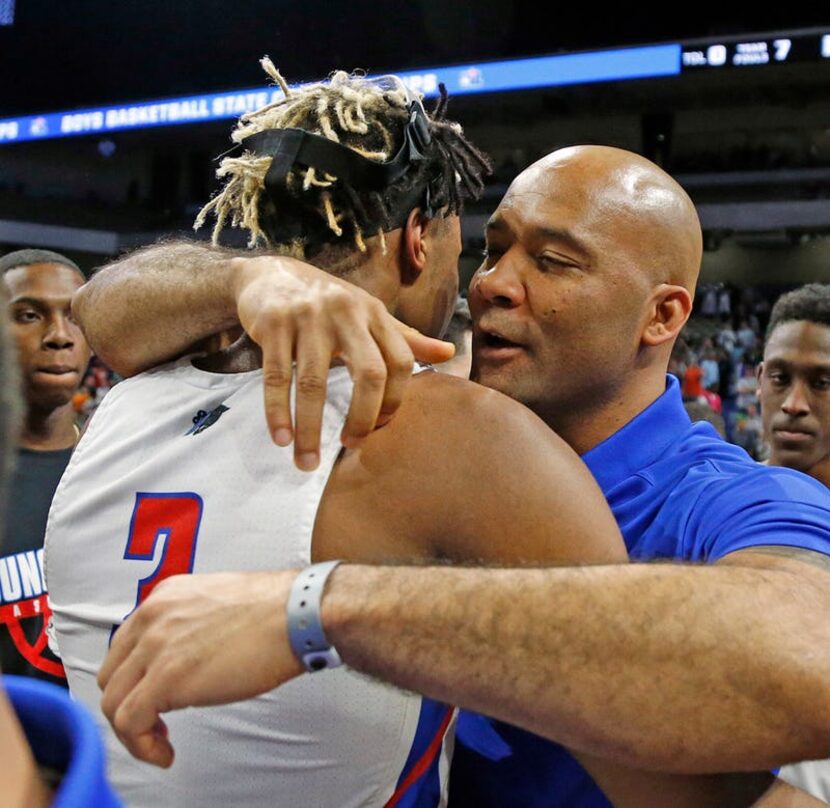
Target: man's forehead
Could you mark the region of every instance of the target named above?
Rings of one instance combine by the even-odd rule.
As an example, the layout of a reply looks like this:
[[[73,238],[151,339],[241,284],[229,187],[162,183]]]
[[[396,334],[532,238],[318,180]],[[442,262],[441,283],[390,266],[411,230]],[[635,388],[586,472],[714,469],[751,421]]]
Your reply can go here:
[[[4,284],[8,293],[11,298],[29,295],[35,297],[62,297],[71,296],[84,282],[84,278],[75,270],[63,264],[51,263],[41,263],[8,269],[3,276]]]
[[[764,352],[765,361],[781,360],[814,364],[830,365],[830,325],[808,321],[785,321],[775,327],[767,342]]]

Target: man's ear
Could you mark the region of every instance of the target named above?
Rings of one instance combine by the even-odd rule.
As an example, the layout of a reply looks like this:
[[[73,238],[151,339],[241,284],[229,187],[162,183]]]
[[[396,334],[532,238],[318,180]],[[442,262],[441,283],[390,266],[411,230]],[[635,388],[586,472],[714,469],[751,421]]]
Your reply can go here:
[[[763,373],[764,363],[762,360],[758,365],[756,369],[756,379],[760,385]]]
[[[693,302],[690,293],[685,287],[667,284],[660,284],[653,293],[649,317],[642,334],[642,341],[645,345],[655,347],[675,339],[686,322],[691,312]]]
[[[424,270],[427,262],[427,251],[425,242],[426,230],[430,221],[423,213],[420,207],[412,210],[408,216],[403,228],[402,250],[403,252],[401,265],[402,281],[403,285],[409,285],[415,282]]]

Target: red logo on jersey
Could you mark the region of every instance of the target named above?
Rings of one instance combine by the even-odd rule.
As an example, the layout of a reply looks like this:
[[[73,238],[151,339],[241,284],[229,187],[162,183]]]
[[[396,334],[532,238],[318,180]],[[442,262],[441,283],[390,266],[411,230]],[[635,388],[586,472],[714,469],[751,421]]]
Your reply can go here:
[[[52,615],[43,581],[42,550],[20,553],[0,559],[0,624],[5,625],[17,650],[26,661],[35,668],[56,677],[65,678],[63,666],[58,660],[49,658],[48,653],[47,629]]]

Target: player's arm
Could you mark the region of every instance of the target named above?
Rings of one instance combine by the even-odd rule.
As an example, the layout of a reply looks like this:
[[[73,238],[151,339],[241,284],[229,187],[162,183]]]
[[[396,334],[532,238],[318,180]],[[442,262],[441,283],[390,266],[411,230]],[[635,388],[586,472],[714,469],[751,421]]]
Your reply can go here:
[[[331,576],[321,605],[325,632],[351,667],[437,699],[499,718],[589,754],[632,767],[682,773],[756,770],[830,754],[830,575],[820,568],[805,576],[799,570],[721,563],[713,565],[645,564],[516,570],[342,565]],[[285,606],[293,572],[177,577],[163,583],[118,633],[100,675],[105,712],[130,748],[145,759],[170,762],[172,749],[163,734],[153,730],[160,713],[178,707],[238,700],[269,689],[302,672],[285,637]],[[225,652],[214,653],[218,637]]]
[[[420,571],[344,567],[335,573],[323,605],[326,630],[350,665],[379,677],[514,723],[583,751],[633,766],[680,772],[765,769],[793,760],[826,757],[830,752],[830,576],[822,569],[803,575],[801,570],[724,563],[711,566],[665,564],[531,571],[441,570]]]
[[[163,243],[141,249],[97,270],[92,279],[75,294],[72,304],[73,311],[95,353],[120,374],[130,376],[182,354],[204,338],[237,325],[239,321],[232,293],[233,285],[232,259],[236,253],[192,242],[181,241]]]
[[[424,336],[396,321],[376,298],[348,283],[292,258],[232,251],[189,242],[165,243],[139,250],[99,270],[73,299],[73,310],[95,352],[116,371],[129,376],[183,353],[201,339],[240,324],[262,348],[266,416],[276,443],[286,445],[296,436],[296,456],[318,452],[319,421],[326,390],[326,376],[333,355],[347,363],[355,383],[353,401],[343,434],[346,444],[356,443],[397,409],[410,376],[414,353],[422,361],[439,362],[451,357],[452,346]],[[289,396],[295,361],[298,394],[296,423],[292,423]]]

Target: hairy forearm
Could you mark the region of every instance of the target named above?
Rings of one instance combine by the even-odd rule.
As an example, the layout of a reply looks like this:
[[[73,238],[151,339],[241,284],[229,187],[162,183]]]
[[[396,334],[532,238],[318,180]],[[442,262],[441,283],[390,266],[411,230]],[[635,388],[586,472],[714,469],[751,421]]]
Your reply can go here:
[[[233,288],[236,267],[232,259],[241,253],[191,242],[168,242],[141,249],[97,271],[93,277],[76,295],[73,301],[73,312],[80,323],[93,350],[114,369],[125,375],[131,375],[180,354],[200,339],[236,325],[237,317]]]
[[[635,767],[687,773],[752,770],[830,753],[830,632],[827,587],[788,571],[718,565],[702,567],[663,564],[538,570],[480,570],[341,567],[333,575],[323,603],[325,629],[347,662],[357,669],[433,697],[514,723],[579,751]]]

